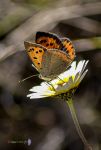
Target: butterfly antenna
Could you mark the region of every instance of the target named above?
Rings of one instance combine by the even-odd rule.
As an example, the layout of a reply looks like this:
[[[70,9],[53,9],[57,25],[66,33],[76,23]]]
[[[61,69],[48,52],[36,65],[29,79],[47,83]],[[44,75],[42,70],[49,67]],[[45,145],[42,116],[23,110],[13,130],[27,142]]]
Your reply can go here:
[[[35,77],[33,76],[38,76],[40,74],[35,74],[37,75],[32,75],[23,79],[20,81],[18,82],[21,83],[25,81],[30,78]]]

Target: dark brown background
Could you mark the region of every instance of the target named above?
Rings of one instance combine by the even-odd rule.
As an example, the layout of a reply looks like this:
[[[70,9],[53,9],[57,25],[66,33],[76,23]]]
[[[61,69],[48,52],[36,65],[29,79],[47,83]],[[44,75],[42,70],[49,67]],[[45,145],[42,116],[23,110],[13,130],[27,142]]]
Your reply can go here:
[[[101,22],[101,4],[100,0],[80,0],[54,0],[6,0],[1,0],[0,3],[0,149],[5,150],[19,150],[17,149],[26,150],[83,150],[83,144],[78,135],[76,131],[68,108],[65,102],[59,99],[51,98],[31,100],[25,96],[30,92],[28,90],[33,86],[40,84],[41,80],[37,77],[35,77],[26,81],[20,85],[18,82],[21,79],[33,74],[37,74],[37,71],[32,68],[31,63],[24,49],[24,40],[34,41],[35,33],[38,31],[49,31],[57,34],[61,37],[67,37],[72,40],[76,50],[76,60],[81,60],[85,59],[90,61],[87,67],[89,70],[86,76],[80,85],[74,96],[74,101],[81,127],[86,137],[91,144],[94,150],[101,150]],[[24,141],[30,139],[31,139],[32,143],[29,147],[27,144],[11,144],[10,141]]]

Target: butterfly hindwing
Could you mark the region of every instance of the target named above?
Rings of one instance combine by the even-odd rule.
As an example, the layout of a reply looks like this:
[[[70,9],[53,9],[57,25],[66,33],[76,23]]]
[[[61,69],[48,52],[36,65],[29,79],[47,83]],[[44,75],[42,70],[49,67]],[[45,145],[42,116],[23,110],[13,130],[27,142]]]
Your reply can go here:
[[[47,49],[40,45],[35,43],[25,41],[24,43],[25,47],[25,49],[26,49],[28,54],[34,65],[37,69],[40,73],[40,71],[42,63],[42,57],[44,53]]]
[[[75,56],[75,50],[71,41],[67,38],[61,38],[63,46],[62,50],[66,52],[70,58],[72,62],[74,60]]]
[[[37,32],[36,35],[36,41],[34,41],[38,44],[40,44],[48,49],[61,49],[62,45],[62,43],[59,37],[56,35],[52,33],[42,32]]]
[[[69,66],[71,62],[70,58],[67,56],[67,54],[60,50],[48,50],[44,53],[42,63],[42,70],[39,72],[41,73],[43,77],[47,77],[51,79],[54,78],[64,71],[66,70],[67,66]]]

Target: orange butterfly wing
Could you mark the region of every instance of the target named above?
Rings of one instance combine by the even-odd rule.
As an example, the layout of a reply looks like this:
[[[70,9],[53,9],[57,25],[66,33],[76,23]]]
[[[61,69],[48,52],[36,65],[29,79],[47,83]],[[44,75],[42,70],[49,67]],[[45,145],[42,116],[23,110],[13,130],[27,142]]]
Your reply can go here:
[[[39,71],[40,71],[42,64],[42,57],[44,53],[47,49],[38,44],[33,43],[25,41],[24,43],[25,47],[25,49],[26,49],[29,56],[33,63],[37,69]]]
[[[61,41],[59,37],[56,35],[52,33],[42,32],[37,32],[36,35],[36,41],[34,41],[38,44],[40,44],[48,49],[61,49],[62,45],[63,46]]]
[[[63,46],[62,50],[65,51],[66,51],[66,52],[70,58],[72,62],[74,60],[75,56],[75,50],[71,41],[67,38],[61,38]]]

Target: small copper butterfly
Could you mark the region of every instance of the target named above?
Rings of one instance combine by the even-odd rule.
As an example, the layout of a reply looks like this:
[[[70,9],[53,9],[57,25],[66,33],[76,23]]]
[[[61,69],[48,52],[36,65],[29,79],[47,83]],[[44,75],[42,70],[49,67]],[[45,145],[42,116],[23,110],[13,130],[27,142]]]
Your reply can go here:
[[[75,57],[75,50],[73,46],[71,41],[67,38],[60,38],[56,35],[51,33],[43,32],[37,32],[36,35],[35,43],[26,41],[24,42],[25,48],[26,49],[29,56],[33,63],[35,68],[37,69],[40,74],[40,78],[48,81],[53,79],[58,76],[58,75],[66,70],[70,65],[74,59]]]

